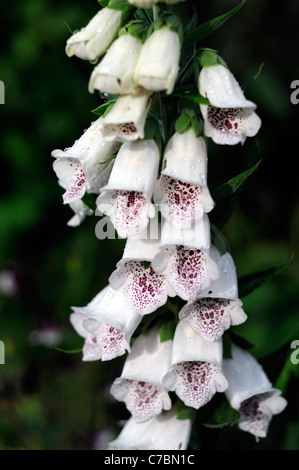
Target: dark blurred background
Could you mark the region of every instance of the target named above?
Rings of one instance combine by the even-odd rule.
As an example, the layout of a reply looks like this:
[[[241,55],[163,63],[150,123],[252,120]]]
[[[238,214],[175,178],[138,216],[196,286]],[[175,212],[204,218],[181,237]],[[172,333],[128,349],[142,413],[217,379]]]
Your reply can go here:
[[[77,2],[66,0],[31,0],[11,2],[3,0],[1,4],[0,52],[0,79],[5,83],[5,104],[0,106],[1,125],[0,140],[1,170],[0,203],[0,340],[5,341],[6,365],[0,365],[0,449],[101,449],[107,440],[119,432],[118,421],[128,416],[124,406],[110,398],[109,386],[122,369],[123,357],[108,363],[82,363],[80,354],[66,354],[54,348],[74,349],[82,347],[82,339],[74,333],[69,322],[70,307],[85,305],[103,287],[122,254],[124,241],[97,240],[95,233],[96,217],[88,217],[78,229],[65,226],[72,215],[71,210],[62,204],[62,193],[52,168],[51,150],[71,146],[94,118],[90,111],[99,105],[99,96],[88,94],[87,85],[93,65],[75,58],[68,58],[64,51],[66,39],[70,36],[65,21],[73,31],[82,28],[99,9],[96,0]],[[289,405],[281,415],[273,418],[267,438],[256,443],[254,438],[233,428],[221,430],[203,429],[199,437],[199,447],[207,449],[269,449],[299,449],[298,392],[299,367],[290,363],[291,341],[299,338],[298,313],[298,272],[297,233],[299,222],[297,191],[297,145],[299,106],[290,103],[291,82],[299,78],[297,55],[299,6],[298,0],[248,0],[241,11],[199,45],[218,50],[242,86],[246,87],[246,97],[257,104],[263,124],[257,139],[247,139],[244,146],[220,147],[209,142],[209,179],[211,186],[236,175],[261,158],[260,168],[250,178],[237,198],[233,213],[223,232],[228,241],[240,276],[272,267],[288,264],[295,252],[293,264],[279,275],[272,277],[242,301],[249,320],[237,330],[256,346],[251,350],[264,364],[271,380],[282,388]],[[211,0],[198,6],[201,22],[224,13],[237,4],[237,0]],[[177,8],[184,20],[191,14],[192,1],[188,0]],[[262,72],[257,80],[251,81],[263,62]]]

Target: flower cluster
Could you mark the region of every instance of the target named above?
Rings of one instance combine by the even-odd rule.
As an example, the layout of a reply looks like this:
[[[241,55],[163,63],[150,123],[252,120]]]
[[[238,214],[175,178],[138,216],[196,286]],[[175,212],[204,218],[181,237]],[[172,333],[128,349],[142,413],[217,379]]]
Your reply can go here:
[[[146,124],[157,97],[163,91],[166,97],[174,91],[180,68],[182,26],[178,17],[167,10],[147,28],[137,21],[122,25],[122,9],[114,8],[112,0],[86,26],[67,41],[66,54],[93,61],[100,59],[89,79],[89,91],[114,96],[106,110],[69,149],[53,151],[54,168],[60,184],[65,190],[62,200],[76,212],[69,225],[75,226],[93,212],[84,202],[86,193],[95,193],[97,210],[109,217],[119,236],[127,239],[123,255],[109,279],[109,284],[85,307],[74,307],[70,319],[77,333],[84,338],[83,361],[108,360],[127,354],[121,375],[112,384],[111,393],[115,399],[124,402],[131,416],[117,439],[109,444],[110,449],[187,449],[192,421],[178,419],[176,415],[176,396],[188,407],[198,409],[208,403],[216,393],[225,393],[229,402],[240,413],[239,428],[260,437],[265,436],[272,415],[280,412],[286,404],[279,391],[274,389],[253,356],[233,345],[231,359],[223,359],[222,336],[231,326],[243,323],[247,318],[238,295],[236,268],[229,252],[222,253],[212,241],[209,215],[215,205],[208,187],[208,158],[205,140],[196,124],[201,111],[204,134],[218,144],[234,145],[257,133],[261,123],[255,111],[256,105],[246,99],[239,85],[227,66],[217,59],[206,65],[202,62],[196,86],[205,103],[198,106],[198,114],[183,127],[175,126],[168,140],[164,139],[162,150],[154,136],[146,134]],[[173,311],[172,335],[166,338],[160,333],[164,313]],[[156,0],[129,0],[135,7],[148,8],[156,4]]]

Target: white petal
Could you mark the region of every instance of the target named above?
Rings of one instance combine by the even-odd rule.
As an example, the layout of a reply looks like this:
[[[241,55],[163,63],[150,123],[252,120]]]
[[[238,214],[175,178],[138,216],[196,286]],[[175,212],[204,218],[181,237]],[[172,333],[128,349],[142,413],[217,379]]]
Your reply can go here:
[[[168,142],[163,157],[162,174],[192,184],[199,186],[207,186],[207,151],[205,143],[202,137],[196,137],[192,128],[191,127],[182,133],[175,133]]]
[[[119,264],[117,270],[113,272],[109,279],[111,286],[115,289],[122,289],[123,294],[133,309],[141,315],[152,313],[167,302],[168,295],[172,294],[167,281],[164,275],[156,273],[151,266],[146,269],[143,261],[126,261]]]
[[[210,255],[213,261],[217,264],[219,271],[219,277],[212,282],[207,289],[201,292],[198,298],[207,298],[230,299],[238,299],[238,282],[237,278],[236,269],[233,259],[228,252],[221,256],[215,246],[211,246]]]
[[[242,306],[242,302],[238,300],[229,300],[219,299],[203,298],[192,303],[185,305],[178,315],[180,319],[186,319],[189,325],[195,332],[199,334],[207,341],[217,341],[231,325],[238,325],[246,321],[247,317],[241,306]]]
[[[138,438],[136,445],[136,449],[141,450],[186,450],[188,446],[191,430],[191,420],[183,420],[177,419],[175,409],[163,413],[149,421],[149,426],[140,433],[138,433],[138,429],[136,429]]]
[[[151,140],[142,140],[137,142],[127,143],[123,144],[117,155],[111,174],[108,185],[101,189],[104,191],[117,190],[141,192],[147,199],[151,199],[157,178],[159,162],[159,151],[155,142],[152,138]]]
[[[204,105],[200,105],[202,112],[207,117],[204,119],[205,129],[205,133],[207,137],[211,137],[214,142],[221,145],[235,145],[239,143],[243,144],[245,141],[247,136],[250,137],[255,136],[258,132],[261,126],[261,120],[257,114],[250,108],[218,108]]]
[[[140,322],[142,317],[134,312],[134,311],[126,301],[121,292],[116,291],[109,286],[107,286],[98,294],[95,297],[86,307],[72,307],[74,311],[79,312],[84,316],[84,320],[89,319],[93,319],[99,323],[105,323],[121,331],[128,345],[128,349],[130,349],[129,343],[132,335]]]
[[[70,57],[76,54],[80,59],[93,61],[106,51],[116,35],[120,27],[121,11],[104,8],[93,17],[86,27],[83,28],[68,39],[66,47],[66,54]]]
[[[135,419],[132,416],[125,424],[119,435],[115,440],[111,441],[108,445],[107,450],[126,450],[135,449],[136,443],[140,437],[146,430],[151,424],[152,421],[150,420],[143,423],[136,423]]]
[[[169,368],[172,342],[168,341],[161,343],[159,337],[157,329],[155,328],[145,335],[140,335],[132,346],[132,350],[125,362],[121,376],[115,380],[111,388],[111,394],[117,399],[125,402],[127,407],[137,422],[143,422],[160,413],[164,409],[169,410],[171,407],[171,402],[167,392],[162,383],[162,379]]]
[[[155,203],[159,205],[159,208],[164,218],[179,228],[186,229],[190,228],[193,222],[202,218],[204,213],[210,212],[214,208],[214,203],[207,187],[201,187],[176,179],[163,175],[162,174],[155,187],[154,198]]]
[[[97,65],[92,73],[89,84],[89,91],[92,92],[96,89],[106,93],[117,94],[130,94],[137,91],[135,82],[133,81],[134,68],[139,55],[142,43],[141,40],[128,34],[125,34],[116,39],[111,45],[102,61]],[[120,57],[125,57],[125,60],[121,60]]]
[[[229,387],[226,393],[227,397],[233,408],[239,409],[242,402],[255,395],[268,392],[272,390],[272,385],[266,375],[262,367],[252,355],[236,346],[232,345],[232,359],[225,359],[223,362],[223,370],[229,382]]]
[[[203,289],[204,291],[219,274],[218,268],[215,262],[211,259],[207,253],[201,250],[191,249],[176,245],[163,247],[161,251],[163,260],[159,259],[161,254],[157,254],[152,263],[153,269],[158,273],[164,274],[172,289],[184,300],[195,300]]]
[[[106,141],[129,142],[144,138],[144,127],[149,107],[151,101],[150,97],[151,93],[145,90],[141,90],[135,94],[123,95],[119,96],[111,111],[103,118],[103,134]]]
[[[189,249],[205,250],[209,250],[210,246],[210,225],[208,217],[206,214],[203,214],[202,218],[192,221],[190,225],[186,228],[182,228],[178,227],[166,220],[163,221],[161,236],[161,247],[164,247],[178,245],[183,246]]]
[[[172,391],[175,391],[178,396],[186,405],[197,409],[209,402],[216,392],[223,392],[227,389],[228,383],[219,367],[209,363],[197,361],[192,362],[183,362],[173,365],[171,371],[166,374],[164,381],[165,386]]]
[[[243,92],[230,70],[220,64],[216,64],[209,67],[202,68],[199,77],[198,86],[200,94],[205,97],[210,101],[211,105],[220,108],[250,108],[255,109],[256,105],[250,101],[246,100]]]
[[[180,44],[178,34],[166,26],[163,27],[153,32],[143,45],[136,65],[135,74],[135,81],[141,86],[149,90],[158,91],[166,90],[167,95],[172,93],[179,68],[180,50]]]

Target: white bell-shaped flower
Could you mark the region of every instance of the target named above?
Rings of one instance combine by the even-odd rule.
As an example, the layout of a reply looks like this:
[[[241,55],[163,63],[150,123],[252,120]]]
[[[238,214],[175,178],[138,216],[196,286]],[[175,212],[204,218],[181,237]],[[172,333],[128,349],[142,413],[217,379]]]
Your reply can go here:
[[[144,138],[144,130],[147,114],[150,106],[151,98],[150,99],[151,92],[141,89],[137,92],[138,93],[119,96],[113,107],[106,116],[102,119],[102,129],[103,135],[106,141],[112,141],[125,142],[134,141]]]
[[[171,409],[143,423],[136,423],[133,417],[128,420],[117,438],[108,444],[108,450],[187,450],[191,432],[191,422],[189,419],[183,420],[177,418],[175,409]]]
[[[94,69],[91,75],[89,83],[89,90],[92,94],[96,90],[107,93],[114,94],[134,94],[138,89],[133,79],[135,65],[139,56],[142,44],[140,39],[129,34],[124,34],[115,40],[109,48],[106,54],[99,64]]]
[[[131,237],[143,231],[148,224],[149,219],[155,216],[155,208],[151,201],[151,199],[157,177],[159,161],[159,151],[157,145],[153,139],[123,144],[116,158],[108,184],[102,188],[101,193],[97,200],[97,206],[99,211],[109,216],[120,237],[126,238]]]
[[[196,137],[193,128],[190,126],[184,133],[176,133],[172,136],[167,145],[164,153],[161,176],[156,184],[154,195],[154,200],[159,206],[161,212],[164,217],[173,224],[181,228],[190,228],[193,221],[202,218],[204,213],[210,212],[213,208],[214,204],[207,186],[207,154],[205,142],[202,137]]]
[[[110,174],[111,167],[105,171],[109,164],[107,161],[119,149],[119,144],[105,141],[101,129],[101,117],[92,124],[74,144],[73,146],[64,150],[54,150],[51,155],[55,158],[53,165],[54,170],[62,187],[67,190],[63,196],[64,204],[69,204],[82,198],[86,192],[96,192],[100,185],[105,183],[107,176],[107,170]]]
[[[165,376],[163,380],[164,386],[171,391],[175,391],[178,396],[186,405],[197,409],[209,402],[216,392],[224,392],[228,387],[228,383],[222,371],[222,341],[219,340],[213,343],[206,341],[191,329],[186,321],[180,321],[176,329],[173,341],[171,367],[169,371]]]
[[[111,388],[111,393],[118,401],[123,401],[137,423],[142,423],[161,413],[163,409],[170,410],[171,404],[167,389],[163,386],[162,381],[170,366],[172,341],[161,342],[159,336],[157,328],[153,329],[137,338],[132,347],[131,353],[128,355],[124,365],[121,377],[115,379]]]
[[[140,239],[135,238],[133,239],[128,239],[124,251],[122,260],[118,262],[117,267],[108,280],[114,289],[121,290],[124,296],[135,311],[142,315],[148,314],[153,312],[166,303],[168,296],[174,296],[175,292],[171,288],[166,278],[163,274],[157,274],[150,264],[159,250],[160,240]]]
[[[154,31],[142,46],[135,70],[135,80],[137,84],[148,90],[155,91],[159,91],[166,90],[167,95],[172,93],[179,69],[180,49],[180,40],[177,32],[173,31],[167,26],[162,26],[161,28]]]
[[[179,319],[186,319],[190,327],[207,341],[217,341],[231,325],[238,325],[246,321],[247,316],[242,308],[242,303],[238,298],[238,286],[235,266],[232,257],[228,252],[221,256],[216,248],[212,246],[210,252],[211,257],[216,263],[219,269],[220,274],[218,278],[210,283],[209,287],[200,293],[198,297],[194,302],[190,302],[185,305],[179,313]]]
[[[121,292],[114,291],[110,286],[106,286],[86,307],[72,307],[73,311],[70,317],[71,322],[78,334],[85,339],[83,350],[83,361],[92,361],[99,360],[106,361],[122,355],[127,351],[130,351],[130,340],[142,318],[140,315],[136,314],[126,301]]]
[[[201,291],[207,289],[211,282],[219,276],[219,269],[217,265],[210,256],[209,252],[210,248],[210,230],[209,219],[205,213],[202,219],[194,222],[191,230],[186,230],[180,229],[171,224],[166,220],[164,220],[161,237],[161,245],[159,253],[156,255],[152,263],[153,269],[160,274],[164,274],[171,287],[182,299],[193,301],[197,298]]]
[[[232,359],[225,359],[223,362],[223,369],[229,383],[229,387],[225,393],[232,407],[239,411],[241,415],[238,421],[238,425],[241,430],[251,433],[258,438],[262,437],[266,437],[269,425],[273,415],[278,414],[283,411],[288,402],[281,396],[281,391],[273,387],[262,367],[252,355],[236,346],[232,344]]]
[[[88,25],[72,35],[67,41],[66,50],[66,54],[70,57],[74,55],[85,60],[94,61],[106,51],[117,34],[121,24],[121,10],[115,10],[107,8],[103,8],[92,18]]]
[[[199,75],[198,86],[200,94],[209,100],[210,105],[205,105],[201,104],[200,107],[204,120],[206,136],[211,137],[214,142],[218,144],[225,144],[234,145],[238,143],[244,143],[247,137],[252,137],[256,135],[260,128],[261,124],[261,120],[255,112],[256,106],[253,102],[247,100],[237,81],[229,69],[220,64],[215,64],[208,67],[203,67]]]
[[[129,3],[139,8],[150,8],[158,3],[175,4],[179,3],[186,0],[128,0],[128,4]]]

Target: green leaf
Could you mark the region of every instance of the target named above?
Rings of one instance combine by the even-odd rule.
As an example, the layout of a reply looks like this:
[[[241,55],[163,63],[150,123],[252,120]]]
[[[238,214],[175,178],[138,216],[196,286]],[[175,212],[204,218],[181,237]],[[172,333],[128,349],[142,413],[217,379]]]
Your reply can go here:
[[[218,202],[228,197],[237,192],[242,186],[250,175],[254,173],[258,168],[262,160],[261,160],[249,169],[241,173],[235,177],[222,184],[218,185],[211,189],[211,195],[215,202]]]
[[[187,128],[191,125],[193,129],[196,136],[197,137],[199,136],[202,130],[202,124],[199,120],[194,110],[193,109],[189,109],[185,108],[181,113],[178,119],[176,120],[175,125],[175,131],[178,133],[182,133],[187,130]]]
[[[230,328],[227,333],[230,338],[232,343],[233,343],[240,348],[246,350],[251,349],[255,347],[255,345],[248,340],[242,335],[233,330],[233,328]]]
[[[159,318],[158,324],[158,328],[160,340],[161,342],[165,342],[173,339],[173,338],[177,323],[175,318],[173,315],[169,314],[170,315],[164,315]]]
[[[248,295],[256,289],[258,288],[269,278],[280,274],[290,267],[293,261],[293,256],[290,263],[270,268],[269,269],[243,276],[238,279],[239,293],[239,297],[242,298]]]
[[[178,97],[186,99],[199,104],[209,105],[210,103],[207,99],[200,94],[197,89],[194,85],[189,85],[191,86],[186,86],[178,89],[173,92],[172,95]]]
[[[116,101],[117,100],[109,100],[104,103],[97,108],[93,110],[92,109],[92,113],[98,115],[96,116],[104,117],[108,114],[113,107]]]
[[[151,262],[149,261],[144,261],[144,267],[145,269],[149,269],[151,265]]]
[[[196,412],[197,411],[193,408],[186,406],[184,402],[182,400],[178,399],[177,399],[175,407],[176,407],[176,415],[177,419],[182,420],[186,420],[190,419],[192,421],[191,422],[195,420]]]
[[[98,165],[101,165],[106,164],[110,162],[114,159],[116,158],[116,154],[111,156],[108,158],[108,159],[102,162],[99,162]]]
[[[214,245],[215,245],[221,256],[230,251],[228,243],[226,239],[219,229],[217,227],[215,224],[211,223],[210,225],[211,233],[211,240]]]
[[[228,334],[224,333],[222,337],[223,349],[223,359],[231,359],[232,357],[232,352],[231,350],[232,346],[232,342],[230,337]]]
[[[238,5],[228,12],[222,15],[212,19],[201,25],[192,32],[186,35],[183,40],[183,48],[187,47],[192,44],[206,37],[212,33],[223,24],[231,17],[239,11],[244,4],[246,0],[242,0]]]
[[[82,352],[83,348],[76,349],[72,350],[64,350],[60,348],[56,347],[55,346],[55,350],[56,350],[63,353],[68,354],[76,354]]]
[[[156,118],[154,114],[152,114],[146,121],[144,133],[145,136],[144,139],[154,139],[159,149],[160,154],[160,156],[162,152],[162,148],[161,127],[164,123],[157,118]]]
[[[238,420],[241,415],[238,411],[231,407],[229,403],[226,401],[219,406],[215,409],[212,417],[206,422],[203,425],[208,428],[222,428],[226,426],[235,424]]]
[[[97,207],[96,204],[96,200],[98,196],[99,195],[96,195],[91,193],[87,193],[83,196],[82,201],[83,203],[91,209],[95,211]]]

